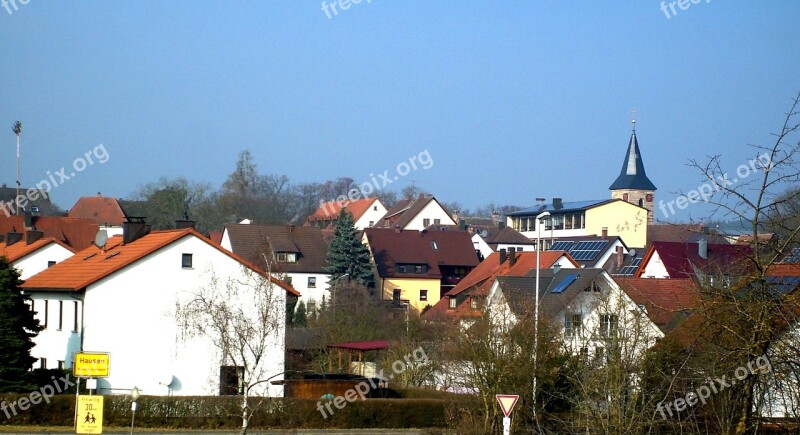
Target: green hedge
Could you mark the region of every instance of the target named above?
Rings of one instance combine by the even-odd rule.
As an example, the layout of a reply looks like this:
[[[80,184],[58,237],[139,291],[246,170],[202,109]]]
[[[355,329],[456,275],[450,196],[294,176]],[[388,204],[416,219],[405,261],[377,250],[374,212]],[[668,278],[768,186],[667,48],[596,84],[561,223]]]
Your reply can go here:
[[[369,399],[346,404],[342,410],[331,405],[334,414],[324,418],[318,409],[316,400],[250,398],[250,406],[258,405],[249,425],[252,428],[433,428],[445,426],[446,407],[450,401],[424,398],[402,399]],[[136,419],[136,427],[188,429],[235,429],[241,426],[241,397],[153,397],[147,396],[139,398]],[[51,398],[49,404],[42,402],[14,415],[7,419],[4,413],[0,412],[1,425],[73,426],[75,396],[59,395]],[[130,399],[126,396],[104,396],[104,426],[124,427],[130,425],[131,416]],[[0,400],[10,403],[15,402],[24,395],[0,395]]]

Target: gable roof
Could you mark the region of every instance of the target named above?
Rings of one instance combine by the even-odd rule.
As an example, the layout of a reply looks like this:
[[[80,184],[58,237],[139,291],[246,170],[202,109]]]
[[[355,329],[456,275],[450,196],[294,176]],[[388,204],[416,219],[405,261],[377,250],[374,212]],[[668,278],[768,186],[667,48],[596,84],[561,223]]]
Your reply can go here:
[[[397,231],[393,229],[368,228],[364,231],[380,276],[384,278],[391,277],[441,278],[440,266],[456,266],[473,267],[478,265],[478,258],[469,233],[461,231]],[[400,274],[397,270],[397,264],[428,264],[427,273],[410,276],[406,274]]]
[[[57,206],[53,205],[50,199],[48,191],[40,189],[32,189],[39,192],[38,195],[27,195],[29,188],[20,187],[19,194],[25,196],[27,202],[26,206],[20,207],[19,216],[23,215],[25,211],[32,212],[33,214],[54,216],[63,213]],[[12,213],[16,211],[16,205],[17,191],[16,187],[7,188],[5,184],[0,187],[0,215],[5,216],[5,212]],[[33,207],[37,207],[37,211],[33,212]],[[37,199],[30,199],[35,196]]]
[[[608,189],[613,190],[628,189],[645,190],[658,190],[646,175],[644,166],[635,131],[635,129],[631,136],[629,144],[620,174]]]
[[[23,258],[53,243],[61,246],[74,254],[75,250],[57,239],[50,237],[52,238],[44,238],[37,240],[32,243],[27,244],[24,239],[9,246],[4,242],[0,244],[0,256],[6,257],[9,262],[14,262]]]
[[[734,271],[741,275],[745,275],[750,272],[743,270],[735,270],[739,268],[748,267],[747,258],[752,252],[752,247],[748,245],[714,244],[708,243],[707,248],[707,259],[702,258],[699,254],[699,243],[659,242],[653,242],[643,260],[642,265],[637,273],[637,277],[641,277],[647,264],[657,252],[670,278],[696,278],[696,271],[713,274],[719,271]]]
[[[500,244],[532,245],[536,243],[507,225],[502,228],[495,227],[484,229],[488,233],[486,237],[481,236],[487,244],[494,249]]]
[[[54,238],[70,246],[76,250],[80,250],[84,249],[92,244],[100,227],[93,221],[88,219],[48,216],[31,216],[32,229],[44,232],[44,238]],[[11,232],[18,232],[23,233],[23,239],[27,231],[25,225],[25,221],[23,216],[16,216],[6,217],[0,213],[0,234],[4,234]]]
[[[314,227],[300,227],[291,225],[273,226],[265,226],[249,224],[232,224],[225,227],[233,252],[266,271],[267,265],[264,254],[271,259],[270,266],[272,272],[299,273],[325,273],[326,260],[328,245],[325,241],[321,229]],[[278,252],[293,253],[297,254],[296,263],[275,262],[273,254]]]
[[[510,259],[500,264],[500,253],[493,253],[468,274],[452,289],[432,307],[423,314],[424,319],[433,320],[451,317],[463,317],[480,316],[481,311],[472,309],[466,301],[465,295],[478,296],[487,296],[495,278],[503,276],[525,276],[532,270],[536,269],[536,252],[524,251],[515,254],[517,259],[512,267]],[[560,258],[564,257],[571,261],[576,268],[581,267],[568,254],[562,251],[541,251],[539,264],[540,270],[551,268]],[[455,309],[450,309],[449,298],[457,297],[457,304]]]
[[[122,245],[123,236],[116,236],[109,239],[103,251],[94,245],[28,279],[21,287],[27,290],[54,290],[79,291],[96,282],[111,275],[120,270],[135,263],[185,237],[196,237],[228,256],[273,282],[291,294],[300,295],[291,286],[261,271],[245,260],[215,245],[192,228],[178,230],[154,231],[130,243]]]
[[[540,270],[539,310],[541,315],[553,317],[557,314],[588,287],[599,276],[606,272],[601,269],[562,269],[557,272],[552,269]],[[505,276],[497,278],[497,285],[502,292],[511,310],[515,315],[520,316],[531,314],[531,310],[534,306],[536,281],[535,272],[531,272],[528,276],[522,277]],[[572,282],[559,292],[552,291],[567,280]]]
[[[95,196],[81,197],[68,212],[68,217],[75,218],[86,218],[94,220],[98,225],[115,226],[121,226],[125,221],[126,214],[119,202],[116,198],[97,195]]]
[[[421,196],[414,200],[404,200],[400,201],[390,210],[386,213],[382,219],[384,228],[395,228],[393,227],[405,228],[429,203],[434,202],[449,215],[446,209],[432,196]]]
[[[614,278],[620,287],[636,304],[644,307],[649,318],[666,334],[691,314],[692,310],[699,307],[702,301],[700,296],[695,289],[695,283],[689,279],[655,279],[633,278]]]
[[[561,214],[582,211],[619,201],[632,206],[642,208],[637,205],[628,202],[621,199],[603,199],[599,200],[589,200],[569,202],[554,203],[550,203],[538,205],[517,211],[509,213],[507,215],[513,217],[526,216],[535,216],[545,211],[555,214]]]
[[[702,224],[648,224],[647,233],[647,240],[648,244],[656,241],[665,242],[695,243],[702,239],[706,239],[709,243],[720,244],[728,244],[728,241],[724,235],[717,234],[715,230],[710,229]]]
[[[367,198],[353,201],[348,199],[343,201],[329,201],[319,207],[313,214],[308,217],[308,222],[325,221],[338,220],[342,210],[344,209],[353,216],[353,220],[357,221],[366,213],[378,198]]]

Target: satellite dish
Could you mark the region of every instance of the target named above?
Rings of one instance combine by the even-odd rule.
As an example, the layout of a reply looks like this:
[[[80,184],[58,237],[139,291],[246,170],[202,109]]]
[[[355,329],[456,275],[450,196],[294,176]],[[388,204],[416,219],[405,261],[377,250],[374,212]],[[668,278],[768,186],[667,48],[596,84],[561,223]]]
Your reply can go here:
[[[629,251],[629,255],[633,258],[635,258],[637,253],[638,252],[634,249],[630,249]]]
[[[484,238],[488,237],[489,233],[488,230],[485,229],[481,231],[481,237]]]
[[[97,247],[101,247],[102,248],[106,243],[108,239],[108,235],[106,230],[99,230],[97,234],[96,235],[94,242]]]

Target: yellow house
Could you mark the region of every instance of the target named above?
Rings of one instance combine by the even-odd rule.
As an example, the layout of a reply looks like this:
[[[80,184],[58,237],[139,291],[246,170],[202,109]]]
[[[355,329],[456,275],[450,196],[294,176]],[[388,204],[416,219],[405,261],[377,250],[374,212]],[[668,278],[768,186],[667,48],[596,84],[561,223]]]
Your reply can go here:
[[[406,304],[418,312],[436,304],[442,296],[450,290],[479,263],[478,257],[469,233],[462,231],[423,231],[379,228],[368,228],[364,230],[362,241],[368,248],[379,275],[378,285],[381,290],[382,298],[400,304]]]
[[[544,204],[508,214],[508,225],[534,241],[539,234],[542,239],[558,239],[596,235],[601,236],[605,231],[608,236],[620,236],[628,247],[645,247],[647,239],[647,231],[648,209],[620,199],[615,199],[569,202],[564,202],[559,198],[554,198],[552,203]],[[543,219],[541,230],[537,227],[536,216],[545,212],[550,214]]]

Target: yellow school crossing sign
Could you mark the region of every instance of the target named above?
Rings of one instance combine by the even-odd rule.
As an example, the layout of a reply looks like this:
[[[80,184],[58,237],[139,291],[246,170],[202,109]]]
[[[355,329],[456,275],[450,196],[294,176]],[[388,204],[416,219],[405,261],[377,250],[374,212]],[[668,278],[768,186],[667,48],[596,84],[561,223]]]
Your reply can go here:
[[[87,395],[79,395],[77,405],[77,421],[76,434],[102,434],[103,406],[103,396],[95,395],[91,396]]]

